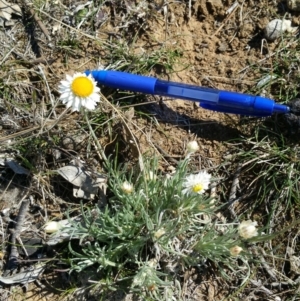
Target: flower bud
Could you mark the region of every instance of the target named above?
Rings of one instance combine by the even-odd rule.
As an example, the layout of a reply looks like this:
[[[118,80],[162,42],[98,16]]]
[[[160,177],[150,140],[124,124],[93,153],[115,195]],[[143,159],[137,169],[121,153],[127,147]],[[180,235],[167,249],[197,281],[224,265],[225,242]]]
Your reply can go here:
[[[157,177],[155,173],[154,172],[150,170],[151,171],[147,172],[146,173],[145,179],[148,181],[156,181]]]
[[[121,188],[124,193],[128,194],[132,193],[133,189],[133,185],[130,183],[126,181],[122,184]]]
[[[244,221],[239,225],[238,229],[239,235],[243,238],[248,239],[258,235],[257,228],[256,230],[257,223],[256,221],[252,222],[251,220],[246,220],[248,221]]]
[[[230,250],[229,250],[231,255],[234,256],[238,256],[243,249],[242,248],[238,246],[233,246],[235,247],[230,248]]]
[[[199,150],[199,146],[197,142],[198,141],[190,141],[189,143],[188,141],[187,148],[188,153],[194,153],[198,151]]]
[[[50,234],[57,232],[61,227],[61,224],[58,222],[54,221],[50,221],[46,223],[44,228],[45,232],[45,233]]]
[[[158,229],[154,234],[154,236],[157,240],[158,239],[166,233],[165,229],[163,228]]]

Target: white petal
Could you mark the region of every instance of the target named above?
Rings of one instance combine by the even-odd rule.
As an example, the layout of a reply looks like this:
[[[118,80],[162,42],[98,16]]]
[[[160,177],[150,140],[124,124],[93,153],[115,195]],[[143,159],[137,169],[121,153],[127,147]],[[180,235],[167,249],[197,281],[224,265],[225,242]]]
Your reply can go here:
[[[68,82],[72,82],[74,77],[71,76],[67,74],[66,77],[66,78]]]
[[[92,96],[94,100],[95,99],[96,102],[100,102],[100,95],[98,93],[94,93]]]
[[[89,110],[94,110],[95,106],[95,104],[91,102],[88,102],[83,106]]]
[[[70,93],[68,92],[63,92],[60,97],[63,98],[70,97]]]
[[[79,97],[75,97],[73,104],[73,110],[79,111],[81,107],[81,99]]]

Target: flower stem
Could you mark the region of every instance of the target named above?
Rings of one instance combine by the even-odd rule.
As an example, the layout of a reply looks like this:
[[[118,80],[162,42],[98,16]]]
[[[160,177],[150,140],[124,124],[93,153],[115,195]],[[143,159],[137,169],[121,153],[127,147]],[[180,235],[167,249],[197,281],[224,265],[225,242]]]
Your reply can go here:
[[[94,131],[91,126],[86,110],[84,110],[84,112],[85,118],[91,134],[98,149],[98,151],[100,154],[100,159],[105,161],[105,164],[108,165],[108,160],[106,156],[103,148],[96,136]]]

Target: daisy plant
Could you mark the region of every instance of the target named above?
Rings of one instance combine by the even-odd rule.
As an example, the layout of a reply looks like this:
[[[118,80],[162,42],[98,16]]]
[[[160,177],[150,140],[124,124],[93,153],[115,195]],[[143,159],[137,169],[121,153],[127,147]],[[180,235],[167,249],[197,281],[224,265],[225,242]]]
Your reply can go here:
[[[110,193],[108,199],[109,205],[104,209],[95,208],[91,209],[82,208],[83,221],[72,225],[69,231],[76,237],[80,237],[79,244],[69,243],[69,262],[72,270],[80,273],[85,269],[94,270],[95,274],[90,274],[90,280],[106,283],[106,287],[115,288],[123,283],[133,292],[137,292],[152,300],[160,300],[163,293],[170,292],[169,288],[180,278],[181,273],[193,266],[203,266],[209,259],[224,270],[233,270],[242,277],[246,277],[248,265],[244,266],[236,260],[245,257],[247,253],[246,238],[239,235],[239,228],[237,223],[228,223],[216,213],[221,209],[216,200],[212,200],[209,195],[210,183],[213,179],[210,173],[203,171],[190,174],[190,157],[188,154],[172,174],[164,175],[158,172],[156,161],[145,159],[145,170],[140,172],[125,166],[116,168],[117,164],[113,163],[108,167],[109,173],[108,177]]]

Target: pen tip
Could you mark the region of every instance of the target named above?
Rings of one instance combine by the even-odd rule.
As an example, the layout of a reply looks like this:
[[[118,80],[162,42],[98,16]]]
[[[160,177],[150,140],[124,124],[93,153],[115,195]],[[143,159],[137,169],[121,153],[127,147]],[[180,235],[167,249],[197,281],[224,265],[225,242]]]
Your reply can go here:
[[[289,106],[275,103],[274,105],[273,112],[276,113],[284,113],[282,114],[288,113],[290,112],[290,108]]]

